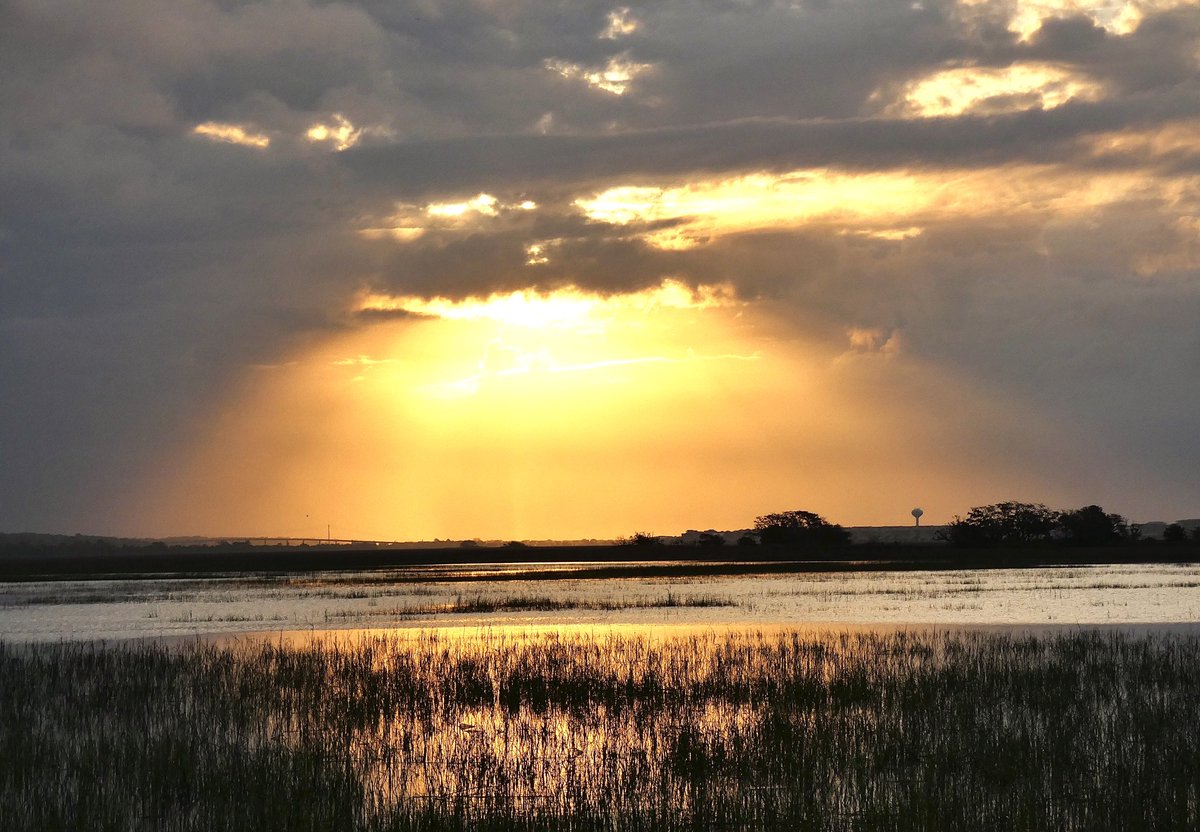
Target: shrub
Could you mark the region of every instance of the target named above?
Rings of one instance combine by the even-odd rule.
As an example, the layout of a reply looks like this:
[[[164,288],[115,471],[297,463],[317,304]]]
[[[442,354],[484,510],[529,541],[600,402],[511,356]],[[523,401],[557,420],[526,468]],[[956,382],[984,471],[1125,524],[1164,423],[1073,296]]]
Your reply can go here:
[[[1059,516],[1058,527],[1063,539],[1067,542],[1082,545],[1103,545],[1121,542],[1130,536],[1130,527],[1125,518],[1118,514],[1108,514],[1098,505],[1089,505],[1073,511],[1062,512]]]
[[[754,529],[763,544],[775,544],[837,546],[848,544],[850,540],[850,534],[839,525],[830,523],[821,516],[809,511],[794,510],[758,516],[755,521]]]
[[[954,545],[965,547],[985,547],[1002,545],[1025,544],[1047,540],[1058,524],[1060,514],[1039,503],[1035,504],[1010,501],[989,505],[973,507],[964,518],[957,517],[938,535]]]

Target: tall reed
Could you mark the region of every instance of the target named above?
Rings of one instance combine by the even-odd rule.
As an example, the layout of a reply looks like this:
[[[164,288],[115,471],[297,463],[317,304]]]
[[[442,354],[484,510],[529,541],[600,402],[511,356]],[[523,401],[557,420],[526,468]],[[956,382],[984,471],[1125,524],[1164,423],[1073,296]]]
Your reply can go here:
[[[663,640],[627,635],[486,634],[476,639],[428,633],[315,642],[298,648],[260,642],[226,646],[0,645],[0,828],[8,830],[183,830],[257,828],[332,830],[484,829],[705,829],[898,830],[1192,829],[1200,827],[1200,638],[1092,633],[1037,637],[978,633],[910,632],[845,634],[727,633]]]

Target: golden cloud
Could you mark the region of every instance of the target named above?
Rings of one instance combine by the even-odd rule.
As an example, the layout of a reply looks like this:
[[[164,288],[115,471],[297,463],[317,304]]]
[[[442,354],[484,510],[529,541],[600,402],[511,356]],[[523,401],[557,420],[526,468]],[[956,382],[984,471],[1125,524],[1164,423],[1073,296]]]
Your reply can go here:
[[[1093,101],[1103,98],[1103,87],[1099,83],[1076,71],[1049,63],[1023,63],[1000,68],[982,67],[961,67],[942,70],[909,83],[902,91],[900,100],[884,110],[889,115],[904,117],[941,117],[968,114],[997,114],[1032,109],[1052,109],[1073,100]]]
[[[254,132],[246,125],[242,124],[214,122],[210,121],[195,125],[191,132],[212,141],[234,144],[261,149],[268,148],[271,139],[265,134],[260,132]]]

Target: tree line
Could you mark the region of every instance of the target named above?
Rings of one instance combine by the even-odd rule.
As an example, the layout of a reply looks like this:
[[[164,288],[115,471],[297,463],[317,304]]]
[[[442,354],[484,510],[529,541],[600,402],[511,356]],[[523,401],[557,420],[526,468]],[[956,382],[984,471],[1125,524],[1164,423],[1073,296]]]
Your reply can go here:
[[[764,545],[795,545],[827,547],[848,545],[851,540],[850,533],[840,525],[830,522],[818,514],[804,510],[793,510],[763,515],[756,518],[752,531],[741,536],[737,542],[739,546]],[[620,542],[625,545],[640,546],[662,545],[661,538],[646,532],[638,532]],[[714,532],[700,533],[697,544],[701,546],[720,546],[726,543],[725,536]]]
[[[1140,529],[1119,514],[1107,512],[1096,504],[1070,510],[1055,510],[1041,503],[1007,501],[971,508],[965,517],[957,516],[935,534],[937,539],[959,548],[982,548],[1052,544],[1087,546],[1103,546],[1137,542],[1141,537]],[[764,514],[756,518],[753,529],[738,539],[738,545],[781,545],[829,548],[848,545],[852,537],[844,527],[806,509]],[[1167,542],[1200,541],[1200,526],[1190,531],[1176,522],[1166,527],[1162,539]],[[661,538],[645,532],[639,532],[620,541],[626,545],[645,546],[662,544]],[[725,536],[714,532],[703,532],[696,541],[699,546],[717,546],[726,544]]]
[[[940,538],[955,546],[972,548],[1055,543],[1085,546],[1102,546],[1137,542],[1141,537],[1140,530],[1120,514],[1107,512],[1096,504],[1070,510],[1054,510],[1041,503],[1009,502],[973,507],[964,518],[957,516],[939,532]],[[1176,522],[1165,529],[1163,539],[1168,542],[1182,542],[1188,539],[1188,530]],[[1190,533],[1193,540],[1200,541],[1200,527]]]

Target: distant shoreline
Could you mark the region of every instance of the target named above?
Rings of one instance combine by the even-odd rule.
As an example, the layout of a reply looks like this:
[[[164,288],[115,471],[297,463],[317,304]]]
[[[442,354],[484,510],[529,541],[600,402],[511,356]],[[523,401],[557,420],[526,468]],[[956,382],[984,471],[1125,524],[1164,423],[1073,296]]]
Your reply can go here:
[[[972,550],[925,544],[861,544],[821,550],[784,546],[586,546],[423,549],[334,546],[326,547],[201,547],[148,551],[141,547],[96,552],[56,551],[52,548],[8,551],[0,555],[0,581],[63,580],[95,580],[136,577],[210,577],[224,574],[394,570],[409,567],[458,567],[478,564],[483,571],[492,566],[574,564],[572,570],[528,569],[507,576],[503,569],[471,580],[583,578],[807,572],[995,568],[1023,568],[1059,565],[1174,563],[1200,563],[1200,543],[1170,544],[1148,541],[1134,544],[1102,547],[1040,546]],[[437,579],[456,580],[452,574]]]

